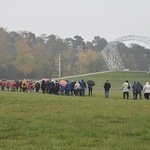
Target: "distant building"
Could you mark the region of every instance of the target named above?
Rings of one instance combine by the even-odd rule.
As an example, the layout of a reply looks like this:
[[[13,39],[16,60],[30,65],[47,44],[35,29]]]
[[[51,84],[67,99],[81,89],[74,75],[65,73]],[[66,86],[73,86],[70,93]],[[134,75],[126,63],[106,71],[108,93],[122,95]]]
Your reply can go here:
[[[129,69],[125,69],[127,68],[123,69],[123,71],[129,71]]]

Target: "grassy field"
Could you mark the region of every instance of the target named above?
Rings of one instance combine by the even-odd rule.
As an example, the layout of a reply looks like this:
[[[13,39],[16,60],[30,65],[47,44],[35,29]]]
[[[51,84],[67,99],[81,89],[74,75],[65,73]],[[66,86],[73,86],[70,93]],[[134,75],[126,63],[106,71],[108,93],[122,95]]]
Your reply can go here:
[[[83,77],[84,80],[92,79],[96,82],[96,86],[94,87],[93,96],[87,96],[81,97],[53,95],[38,93],[40,94],[30,93],[0,91],[0,150],[73,150],[149,150],[150,146],[150,101],[146,100],[132,100],[132,93],[129,100],[122,100],[122,92],[120,88],[124,81],[128,79],[131,82],[138,79],[144,85],[150,78],[150,74],[145,73],[121,72],[113,72],[111,73],[94,75]],[[112,89],[110,92],[110,97],[107,99],[104,98],[104,91],[102,90],[103,84],[108,78],[112,84]],[[73,78],[74,80],[83,79],[80,77],[78,78]]]
[[[108,73],[101,73],[93,75],[84,76],[82,77],[83,76],[78,77],[68,78],[69,81],[74,80],[79,80],[84,79],[85,81],[90,80],[94,80],[96,84],[95,87],[97,89],[102,88],[103,90],[103,85],[106,80],[109,80],[112,86],[112,88],[119,88],[120,90],[121,85],[127,80],[129,80],[130,84],[134,83],[132,82],[135,81],[140,81],[144,86],[147,81],[149,81],[150,83],[150,73],[142,72],[110,72]]]

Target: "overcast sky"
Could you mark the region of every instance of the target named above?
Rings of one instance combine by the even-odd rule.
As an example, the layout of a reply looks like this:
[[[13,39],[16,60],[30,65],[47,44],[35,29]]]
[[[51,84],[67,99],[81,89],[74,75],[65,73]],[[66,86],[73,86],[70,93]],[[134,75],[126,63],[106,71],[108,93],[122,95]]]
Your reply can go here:
[[[141,35],[150,37],[150,0],[0,0],[0,27],[7,28],[7,31],[28,31],[34,33],[37,37],[44,33],[48,35],[54,34],[55,35],[60,36],[60,38],[72,38],[76,35],[80,36],[86,41],[92,41],[95,36],[99,36],[104,38],[108,41],[111,41],[123,36],[128,35]]]

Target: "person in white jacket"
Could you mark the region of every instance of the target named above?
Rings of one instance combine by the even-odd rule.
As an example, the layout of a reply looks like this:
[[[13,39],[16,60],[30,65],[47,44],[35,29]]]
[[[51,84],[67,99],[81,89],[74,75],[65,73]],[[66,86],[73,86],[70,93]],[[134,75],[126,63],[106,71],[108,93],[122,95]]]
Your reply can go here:
[[[75,96],[79,96],[80,92],[80,85],[79,81],[76,81],[75,86],[74,84]]]
[[[128,79],[122,86],[121,89],[123,92],[123,99],[126,99],[124,98],[129,99],[129,90],[131,86],[129,83]]]
[[[150,86],[149,82],[146,82],[146,83],[143,88],[144,95],[145,99],[148,99],[146,100],[150,99]]]

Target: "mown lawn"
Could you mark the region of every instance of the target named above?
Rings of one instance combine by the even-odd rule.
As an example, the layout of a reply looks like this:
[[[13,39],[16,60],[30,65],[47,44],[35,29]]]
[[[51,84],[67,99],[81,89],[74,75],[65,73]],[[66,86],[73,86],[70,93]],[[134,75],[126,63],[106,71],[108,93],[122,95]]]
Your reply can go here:
[[[123,82],[129,74],[129,80],[135,79],[134,77],[144,83],[148,78],[148,74],[138,75],[130,73],[121,74],[117,75],[117,73],[110,73],[112,74],[100,75],[98,79],[98,74],[90,77],[96,81],[101,83],[107,79],[111,80],[114,86],[110,92],[110,97],[105,100],[101,84],[97,83],[92,96],[87,96],[81,97],[53,95],[38,93],[40,94],[33,93],[29,93],[0,91],[0,150],[71,150],[149,150],[150,146],[150,101],[146,100],[132,100],[132,96],[131,91],[129,100],[122,100],[122,91],[119,89]],[[87,76],[83,79],[90,79]]]
[[[115,99],[110,98],[108,99],[103,98],[103,93],[96,93],[92,97],[86,96],[84,97],[58,96],[46,94],[22,93],[0,92],[0,149],[5,150],[13,149],[18,150],[24,150],[28,149],[32,150],[39,149],[43,150],[47,149],[56,150],[72,150],[76,149],[80,150],[95,149],[107,150],[118,149],[144,150],[149,149],[150,145],[150,112],[149,114],[150,106],[150,101],[144,100],[123,100],[121,97],[121,91]]]

